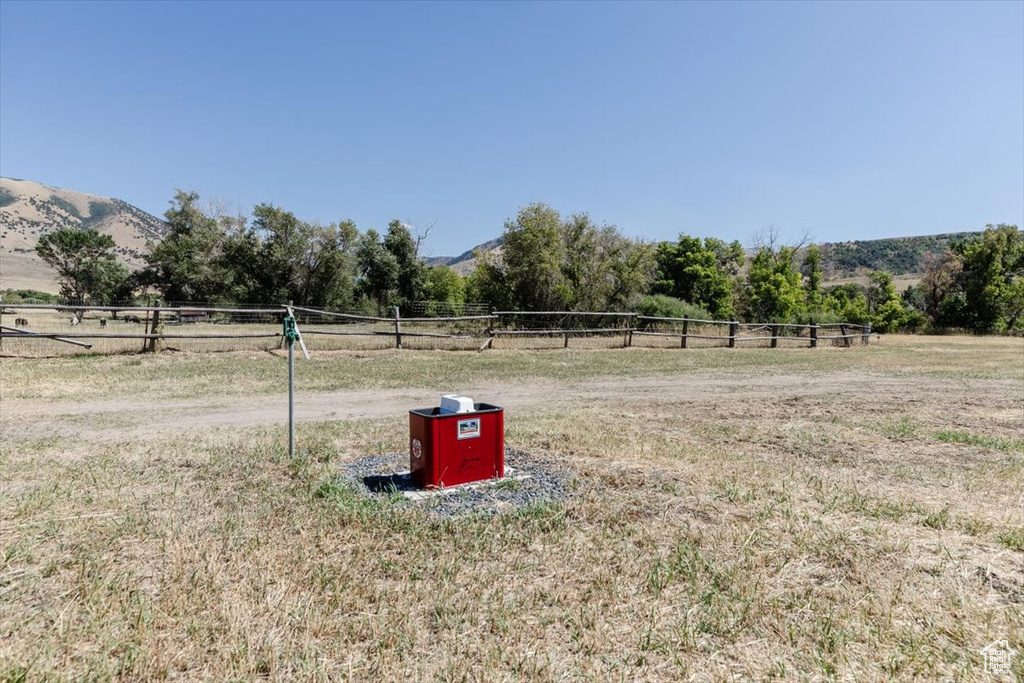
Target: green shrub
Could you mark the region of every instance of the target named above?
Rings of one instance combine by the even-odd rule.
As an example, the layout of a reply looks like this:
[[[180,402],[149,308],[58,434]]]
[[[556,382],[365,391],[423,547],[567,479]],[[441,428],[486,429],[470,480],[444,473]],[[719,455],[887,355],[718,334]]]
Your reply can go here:
[[[670,296],[662,295],[650,295],[642,298],[636,307],[639,314],[644,316],[674,318],[713,319],[712,313],[701,307]]]
[[[7,289],[0,292],[3,301],[10,304],[21,303],[29,304],[36,303],[40,304],[45,303],[55,303],[60,301],[60,297],[54,294],[30,289]]]
[[[899,299],[890,299],[880,304],[871,318],[872,329],[882,333],[889,333],[894,332],[901,328],[905,323],[907,314],[902,303]]]
[[[928,317],[920,311],[916,310],[907,310],[902,325],[902,331],[909,332],[919,332],[925,329],[928,325]]]
[[[826,324],[849,323],[855,323],[843,317],[841,313],[837,311],[829,309],[824,309],[813,313],[809,312],[802,312],[796,315],[792,321],[793,323],[805,325],[813,323],[821,325]],[[780,322],[789,322],[787,321],[777,321]]]

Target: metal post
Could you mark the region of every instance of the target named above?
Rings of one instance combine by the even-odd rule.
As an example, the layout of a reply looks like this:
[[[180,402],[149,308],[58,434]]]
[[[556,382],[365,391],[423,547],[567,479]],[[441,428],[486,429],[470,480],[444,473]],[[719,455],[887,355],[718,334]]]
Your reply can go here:
[[[289,382],[289,436],[288,449],[290,458],[294,458],[294,341],[288,338],[288,360]]]
[[[736,336],[738,324],[735,320],[729,323],[729,331],[728,348],[734,348],[735,346]]]
[[[287,340],[288,348],[289,402],[289,446],[289,457],[294,458],[294,342],[298,340],[308,361],[309,356],[297,327],[292,308],[289,306],[283,321],[282,337]]]
[[[683,325],[681,339],[681,348],[683,349],[687,348],[688,331],[689,323],[689,319],[683,319]]]
[[[817,348],[818,327],[812,320],[810,326],[810,348]]]
[[[777,348],[778,342],[778,334],[779,326],[777,323],[773,323],[770,325],[771,333],[771,348]]]

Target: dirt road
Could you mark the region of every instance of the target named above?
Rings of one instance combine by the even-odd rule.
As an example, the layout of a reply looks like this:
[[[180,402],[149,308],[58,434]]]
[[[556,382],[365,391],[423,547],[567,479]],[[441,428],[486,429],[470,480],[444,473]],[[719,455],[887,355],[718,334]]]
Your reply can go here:
[[[559,384],[545,383],[514,383],[464,387],[461,393],[503,406],[508,412],[536,412],[605,402],[609,408],[672,404],[706,410],[727,406],[774,405],[828,395],[831,403],[839,393],[848,401],[883,406],[891,402],[927,400],[947,404],[978,399],[1005,382],[936,379],[925,387],[893,378],[848,371],[829,375],[772,375],[759,378],[697,377],[687,376],[623,380],[600,379]],[[57,437],[96,440],[120,439],[136,435],[172,431],[183,432],[221,427],[241,427],[283,423],[287,418],[287,393],[237,398],[216,397],[166,401],[116,400],[46,403],[6,402],[0,435],[27,438]],[[349,390],[321,393],[298,392],[295,411],[298,421],[381,419],[402,415],[409,409],[439,404],[439,390],[412,388],[397,390]]]

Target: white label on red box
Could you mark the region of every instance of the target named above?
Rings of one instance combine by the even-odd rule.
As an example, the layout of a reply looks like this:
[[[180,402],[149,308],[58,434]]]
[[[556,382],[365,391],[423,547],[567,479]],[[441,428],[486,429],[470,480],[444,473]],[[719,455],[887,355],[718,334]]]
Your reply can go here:
[[[458,420],[458,430],[457,439],[463,439],[476,438],[480,437],[480,418],[473,418],[475,419]]]

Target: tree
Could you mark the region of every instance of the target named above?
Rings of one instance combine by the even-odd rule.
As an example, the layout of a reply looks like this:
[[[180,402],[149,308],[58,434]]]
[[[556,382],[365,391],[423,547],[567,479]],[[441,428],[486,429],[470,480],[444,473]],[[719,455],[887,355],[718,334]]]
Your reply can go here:
[[[625,238],[613,225],[596,225],[586,213],[574,214],[563,222],[557,211],[543,204],[532,204],[520,210],[515,220],[506,221],[502,256],[478,255],[478,267],[467,280],[467,296],[472,299],[487,301],[500,308],[526,310],[604,310],[622,308],[637,295],[645,293],[653,280],[655,268],[654,252],[651,245]]]
[[[896,292],[892,274],[886,271],[874,271],[869,274],[869,283],[866,292],[869,306],[873,309],[885,302],[896,298]]]
[[[258,269],[254,276],[258,283],[257,298],[265,302],[285,303],[291,301],[301,304],[307,304],[310,271],[318,267],[311,227],[298,219],[293,213],[267,203],[261,203],[254,208],[251,230],[258,246],[253,263]]]
[[[604,308],[617,309],[627,308],[630,302],[649,291],[654,280],[657,266],[654,245],[619,236],[610,250],[612,278],[614,283]]]
[[[564,307],[573,310],[600,310],[607,300],[613,286],[609,256],[606,252],[611,242],[591,220],[587,213],[571,215],[559,228],[562,258],[561,267],[561,277]]]
[[[320,305],[341,308],[350,308],[355,304],[356,294],[355,284],[358,273],[358,261],[357,250],[359,242],[359,233],[354,221],[346,220],[314,231],[317,243],[315,252],[318,256],[320,267],[312,270],[308,277],[310,297],[309,305]]]
[[[230,288],[232,272],[222,258],[226,232],[215,218],[206,214],[198,205],[199,193],[177,190],[170,207],[165,213],[167,231],[161,242],[150,245],[150,253],[146,256],[147,266],[139,278],[142,284],[156,286],[168,301],[176,302],[195,301],[204,302],[220,300]]]
[[[653,279],[655,265],[651,246],[634,241],[622,235],[615,226],[594,224],[587,213],[571,215],[560,227],[563,259],[561,269],[566,307],[574,310],[595,311],[620,308],[635,295],[646,292]]]
[[[1003,311],[1004,330],[1017,333],[1024,332],[1024,277],[1016,277],[1004,292]]]
[[[833,316],[838,320],[858,324],[866,324],[870,321],[867,298],[865,294],[865,288],[857,283],[849,283],[833,286],[823,291],[822,304],[822,312]]]
[[[821,284],[822,280],[821,257],[821,251],[818,245],[813,244],[808,246],[801,270],[805,281],[807,306],[811,315],[820,314],[822,299]]]
[[[379,234],[371,228],[360,239],[357,251],[360,275],[360,291],[375,303],[378,315],[383,315],[386,306],[390,304],[398,284],[399,264],[394,255],[381,244]]]
[[[122,291],[129,277],[128,269],[117,261],[113,251],[116,245],[112,237],[90,229],[80,230],[67,228],[53,231],[43,235],[37,243],[36,251],[42,260],[57,271],[62,298],[70,302],[93,303],[109,303],[115,292]]]
[[[747,272],[746,285],[743,290],[744,306],[748,320],[762,322],[784,322],[796,318],[805,308],[805,298],[801,274],[794,266],[794,258],[797,250],[793,247],[776,247],[768,245],[760,247],[751,261]]]
[[[930,253],[925,256],[923,262],[924,271],[921,281],[916,289],[919,293],[921,307],[925,315],[935,324],[942,324],[940,313],[943,301],[955,288],[960,278],[963,266],[958,256],[952,250],[948,249],[941,253]]]
[[[491,253],[482,253],[478,250],[475,254],[477,265],[473,272],[465,279],[465,296],[467,301],[485,302],[490,303],[495,310],[509,310],[515,307],[512,290],[507,281],[503,262],[497,257]]]
[[[243,222],[233,222],[227,229],[220,258],[230,273],[230,291],[237,300],[253,303],[292,301],[300,305],[322,307],[349,307],[353,305],[357,264],[356,251],[359,235],[354,223],[349,221],[324,226],[299,220],[293,213],[269,204],[260,204],[254,209],[252,225],[246,228]]]
[[[280,303],[292,301],[300,305],[323,307],[349,307],[354,304],[359,234],[354,223],[347,221],[325,226],[300,220],[291,212],[268,203],[261,203],[253,209],[251,224],[242,216],[210,215],[198,206],[198,193],[178,191],[167,214],[168,232],[163,241],[152,246],[142,282],[157,286],[169,301],[235,301],[245,303]]]
[[[562,271],[563,247],[560,231],[561,223],[559,213],[546,205],[537,203],[520,209],[515,220],[506,221],[503,239],[503,279],[510,292],[514,306],[522,310],[559,310],[564,308],[569,298]]]
[[[681,233],[677,243],[663,242],[657,248],[658,274],[654,289],[655,293],[665,294],[705,308],[718,318],[730,317],[734,315],[732,296],[732,276],[737,272],[743,258],[743,250],[738,241],[728,244],[716,238],[701,239]]]
[[[960,308],[962,321],[966,327],[978,333],[986,333],[1011,329],[1020,322],[1018,283],[1024,276],[1024,236],[1019,231],[1017,226],[1001,224],[997,226],[988,225],[981,237],[954,244],[953,249],[963,265],[957,283],[963,294],[964,306]]]
[[[869,276],[869,284],[866,295],[872,328],[883,333],[895,332],[907,323],[907,312],[901,299],[896,293],[892,274],[886,271],[874,271]]]
[[[462,304],[465,300],[465,286],[461,277],[450,267],[444,265],[427,268],[424,287],[424,295],[429,301],[456,304]]]
[[[395,220],[390,223],[382,245],[394,258],[397,268],[396,292],[398,305],[405,307],[418,300],[421,296],[425,279],[425,266],[418,255],[418,243],[412,236],[408,227],[400,221]]]

